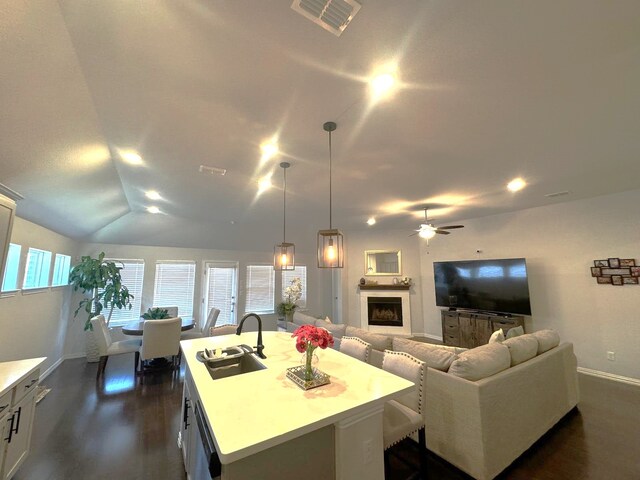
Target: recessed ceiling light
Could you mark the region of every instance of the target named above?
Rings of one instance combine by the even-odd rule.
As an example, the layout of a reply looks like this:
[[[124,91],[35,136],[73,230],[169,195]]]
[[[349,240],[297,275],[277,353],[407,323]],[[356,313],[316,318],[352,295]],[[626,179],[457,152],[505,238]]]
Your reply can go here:
[[[153,200],[157,200],[161,199],[161,195],[156,191],[154,190],[150,190],[145,192],[145,196],[149,199]]]
[[[521,178],[519,177],[514,179],[507,184],[507,188],[512,192],[516,192],[523,189],[526,185],[526,182]]]
[[[124,151],[120,152],[120,154],[121,158],[127,163],[128,163],[132,165],[142,165],[143,161],[141,156],[137,153],[132,151]]]
[[[390,73],[383,73],[372,78],[369,83],[370,89],[372,96],[376,99],[380,99],[388,96],[391,92],[396,82],[395,76]]]
[[[375,217],[370,217],[367,221],[366,223],[370,226],[374,225],[376,224],[376,220]]]
[[[260,145],[261,155],[261,162],[265,162],[269,160],[279,153],[279,148],[277,139],[273,138],[264,142]]]
[[[271,180],[272,173],[268,173],[268,174],[261,178],[258,182],[258,195],[262,194],[264,192],[270,188],[271,188],[272,185]]]
[[[160,213],[160,209],[158,207],[154,206],[150,206],[146,208],[149,213],[156,214]]]

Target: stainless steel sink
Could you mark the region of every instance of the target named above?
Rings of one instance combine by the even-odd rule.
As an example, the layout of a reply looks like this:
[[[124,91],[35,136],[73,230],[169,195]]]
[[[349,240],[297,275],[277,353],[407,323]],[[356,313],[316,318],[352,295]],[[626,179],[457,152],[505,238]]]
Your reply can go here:
[[[205,365],[209,373],[214,380],[233,376],[261,370],[267,367],[259,361],[255,355],[237,347],[231,347],[225,350],[226,356],[208,360],[204,360]]]

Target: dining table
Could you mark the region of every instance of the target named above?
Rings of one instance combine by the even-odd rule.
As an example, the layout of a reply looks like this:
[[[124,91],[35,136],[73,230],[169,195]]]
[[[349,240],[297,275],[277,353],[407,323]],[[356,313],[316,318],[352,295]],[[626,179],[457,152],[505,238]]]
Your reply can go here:
[[[126,335],[137,336],[142,336],[144,323],[149,320],[142,319],[128,323],[122,327],[122,333]],[[182,318],[181,331],[185,331],[193,329],[195,327],[195,323],[193,319],[189,318]]]

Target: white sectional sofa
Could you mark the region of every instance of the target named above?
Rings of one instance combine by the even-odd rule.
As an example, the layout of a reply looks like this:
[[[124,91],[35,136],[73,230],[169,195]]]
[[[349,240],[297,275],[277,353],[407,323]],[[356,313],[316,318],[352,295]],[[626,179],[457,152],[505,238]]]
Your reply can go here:
[[[469,350],[423,343],[401,338],[373,334],[358,328],[330,323],[296,311],[293,323],[287,324],[287,330],[293,332],[298,326],[309,323],[324,327],[333,333],[335,343],[334,348],[339,349],[341,336],[356,336],[372,344],[371,364],[380,367],[385,349],[404,351],[427,363],[425,423],[428,449],[478,480],[489,480],[494,478],[530,447],[578,403],[577,361],[571,343],[560,343],[556,332],[545,330]]]

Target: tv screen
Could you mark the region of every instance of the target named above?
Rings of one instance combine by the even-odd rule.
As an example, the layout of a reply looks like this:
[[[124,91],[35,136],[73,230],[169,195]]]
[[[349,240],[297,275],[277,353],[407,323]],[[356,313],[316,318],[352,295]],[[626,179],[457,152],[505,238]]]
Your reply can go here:
[[[513,259],[479,260],[441,262],[434,262],[434,271],[436,302],[437,306],[476,310],[491,312],[531,315],[526,262],[523,257]]]

